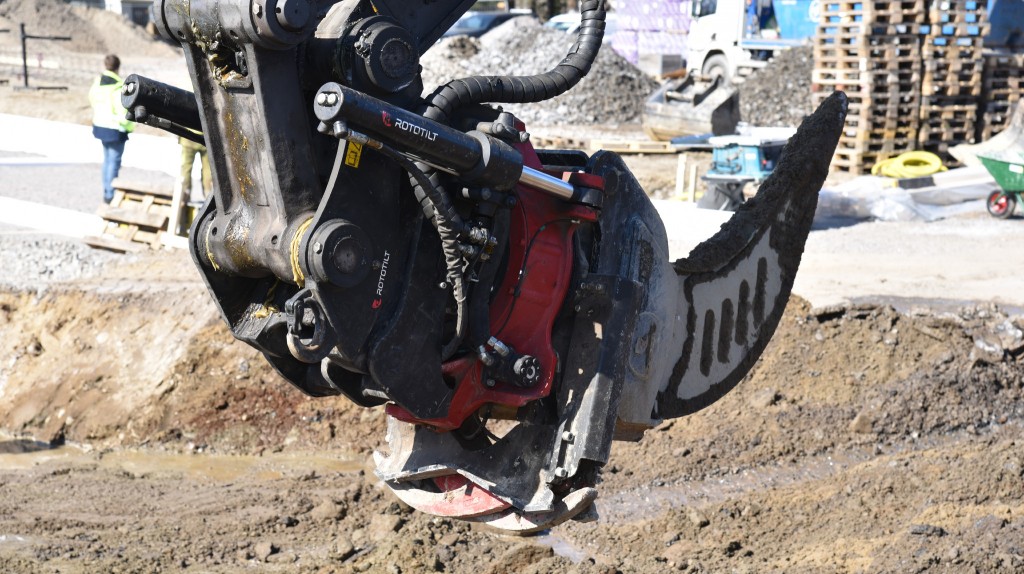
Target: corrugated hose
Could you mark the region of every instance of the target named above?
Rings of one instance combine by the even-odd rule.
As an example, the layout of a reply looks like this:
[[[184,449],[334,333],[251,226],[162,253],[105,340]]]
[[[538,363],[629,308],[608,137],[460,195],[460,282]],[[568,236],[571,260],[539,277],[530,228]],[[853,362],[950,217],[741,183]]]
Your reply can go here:
[[[938,156],[930,152],[914,151],[904,153],[898,156],[881,161],[872,167],[871,174],[900,179],[909,178],[923,177],[947,170]]]

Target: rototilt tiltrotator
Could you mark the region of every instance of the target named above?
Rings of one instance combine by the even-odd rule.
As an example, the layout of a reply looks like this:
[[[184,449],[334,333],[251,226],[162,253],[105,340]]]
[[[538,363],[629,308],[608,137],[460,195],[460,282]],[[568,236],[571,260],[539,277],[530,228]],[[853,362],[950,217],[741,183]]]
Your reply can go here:
[[[122,97],[131,118],[207,143],[216,188],[191,227],[191,253],[234,336],[259,349],[284,378],[310,396],[344,395],[363,407],[387,405],[387,453],[377,453],[377,473],[403,501],[420,510],[525,533],[573,519],[591,518],[598,471],[607,462],[612,439],[635,440],[662,419],[685,416],[713,403],[738,383],[764,349],[786,306],[823,179],[843,125],[846,103],[841,93],[826,101],[791,140],[776,171],[724,227],[684,259],[670,263],[665,228],[645,194],[618,155],[534,150],[521,121],[492,104],[549,100],[574,87],[590,70],[602,42],[605,13],[603,1],[581,1],[582,27],[566,58],[547,73],[528,77],[491,76],[456,79],[423,97],[419,58],[471,4],[472,0],[164,0],[157,2],[158,28],[183,47],[196,94],[138,77],[128,77]]]

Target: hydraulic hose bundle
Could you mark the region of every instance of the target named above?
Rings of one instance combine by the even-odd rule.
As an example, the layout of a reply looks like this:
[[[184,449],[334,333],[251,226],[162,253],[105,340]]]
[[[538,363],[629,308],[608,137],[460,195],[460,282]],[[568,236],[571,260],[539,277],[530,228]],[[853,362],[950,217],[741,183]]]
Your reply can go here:
[[[596,59],[604,38],[606,11],[604,0],[585,0],[581,6],[581,23],[577,38],[566,57],[550,71],[535,76],[472,76],[454,80],[436,89],[422,115],[427,118],[440,123],[449,124],[455,111],[466,106],[487,103],[532,103],[548,100],[568,91],[587,75]],[[452,239],[461,231],[450,227],[447,222],[460,220],[441,183],[440,174],[426,163],[417,162],[415,166],[423,174],[413,174],[411,180],[414,192],[424,211],[442,237],[448,276],[457,306],[456,336],[445,347],[444,358],[450,357],[465,336],[470,320],[467,307],[461,258]]]

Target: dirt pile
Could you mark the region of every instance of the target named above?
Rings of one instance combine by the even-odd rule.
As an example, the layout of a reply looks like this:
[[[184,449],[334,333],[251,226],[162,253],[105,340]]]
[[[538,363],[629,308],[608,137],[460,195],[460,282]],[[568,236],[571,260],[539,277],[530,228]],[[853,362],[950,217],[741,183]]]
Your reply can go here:
[[[804,117],[813,111],[811,100],[811,74],[813,66],[812,47],[804,46],[778,52],[773,60],[764,68],[757,70],[740,85],[740,104],[742,121],[761,126],[798,126]]]
[[[144,30],[112,12],[88,7],[72,6],[59,0],[6,0],[0,3],[0,28],[10,28],[12,33],[0,36],[5,45],[13,46],[20,41],[17,33],[18,25],[24,23],[29,34],[52,36],[70,36],[73,40],[66,42],[45,42],[46,52],[65,51],[100,54],[113,53],[135,57],[173,57],[176,53],[171,47],[152,38]]]
[[[616,443],[600,485],[599,523],[560,526],[550,538],[521,540],[490,534],[462,523],[412,512],[389,496],[368,473],[306,470],[282,464],[279,471],[219,482],[172,473],[106,465],[103,451],[89,464],[56,463],[0,473],[0,485],[13,494],[0,503],[0,529],[24,542],[0,545],[0,569],[7,571],[171,571],[191,566],[233,573],[264,562],[269,571],[338,572],[638,572],[901,572],[917,570],[1003,572],[1024,568],[1024,464],[1019,447],[1024,438],[1024,386],[1018,360],[1024,355],[1024,322],[991,306],[974,306],[952,313],[901,314],[884,305],[863,305],[814,310],[794,299],[769,348],[747,379],[717,404],[691,417],[659,426],[638,443]],[[103,280],[79,280],[76,292],[53,288],[41,297],[6,292],[0,303],[0,388],[3,425],[19,433],[113,447],[140,445],[194,454],[211,468],[233,463],[217,453],[309,452],[363,459],[383,438],[381,411],[358,409],[343,400],[309,400],[281,381],[254,351],[231,340],[197,281],[179,273],[185,258],[164,256],[111,269]]]
[[[516,18],[477,39],[455,37],[443,40],[422,57],[424,86],[428,95],[437,86],[454,79],[475,75],[532,75],[548,71],[564,58],[575,38],[564,33],[542,27],[532,18]],[[529,124],[548,125],[575,124],[612,124],[638,121],[644,101],[658,84],[610,49],[603,48],[588,77],[566,94],[539,104],[504,106]]]

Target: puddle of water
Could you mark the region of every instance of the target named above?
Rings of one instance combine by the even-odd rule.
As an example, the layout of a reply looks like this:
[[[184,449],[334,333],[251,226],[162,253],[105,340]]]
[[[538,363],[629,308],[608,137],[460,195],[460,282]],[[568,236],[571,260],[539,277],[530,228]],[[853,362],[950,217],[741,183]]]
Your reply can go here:
[[[0,548],[7,548],[26,545],[30,542],[29,538],[18,535],[12,535],[0,534]]]
[[[121,470],[135,475],[164,474],[184,475],[193,479],[231,482],[243,477],[266,480],[300,476],[312,473],[354,472],[364,469],[365,461],[354,456],[341,454],[333,456],[292,453],[279,453],[259,457],[210,454],[181,454],[152,451],[112,451],[99,454],[71,445],[55,447],[33,441],[8,440],[0,442],[0,470],[16,471],[29,469],[44,464],[82,465],[93,464],[103,469]]]
[[[119,469],[135,474],[183,474],[195,479],[206,479],[221,482],[231,482],[243,477],[264,480],[269,480],[300,476],[314,472],[321,474],[335,472],[356,472],[364,467],[363,461],[353,457],[279,453],[260,457],[201,454],[185,454],[155,453],[144,451],[115,451],[103,454],[99,461],[100,467]]]
[[[598,508],[602,521],[616,522],[627,521],[638,516],[649,515],[653,509],[660,511],[688,505],[713,503],[768,487],[773,488],[824,479],[869,459],[871,455],[866,452],[842,457],[834,455],[806,461],[796,467],[771,466],[746,469],[737,474],[657,487],[647,486],[638,489],[616,493],[599,499]]]
[[[571,561],[575,564],[579,564],[589,557],[588,553],[577,547],[567,540],[558,534],[549,531],[548,533],[536,537],[535,541],[552,549],[556,555],[567,559]]]
[[[0,455],[7,454],[20,454],[37,452],[54,449],[48,442],[25,439],[16,439],[7,441],[0,442]]]

